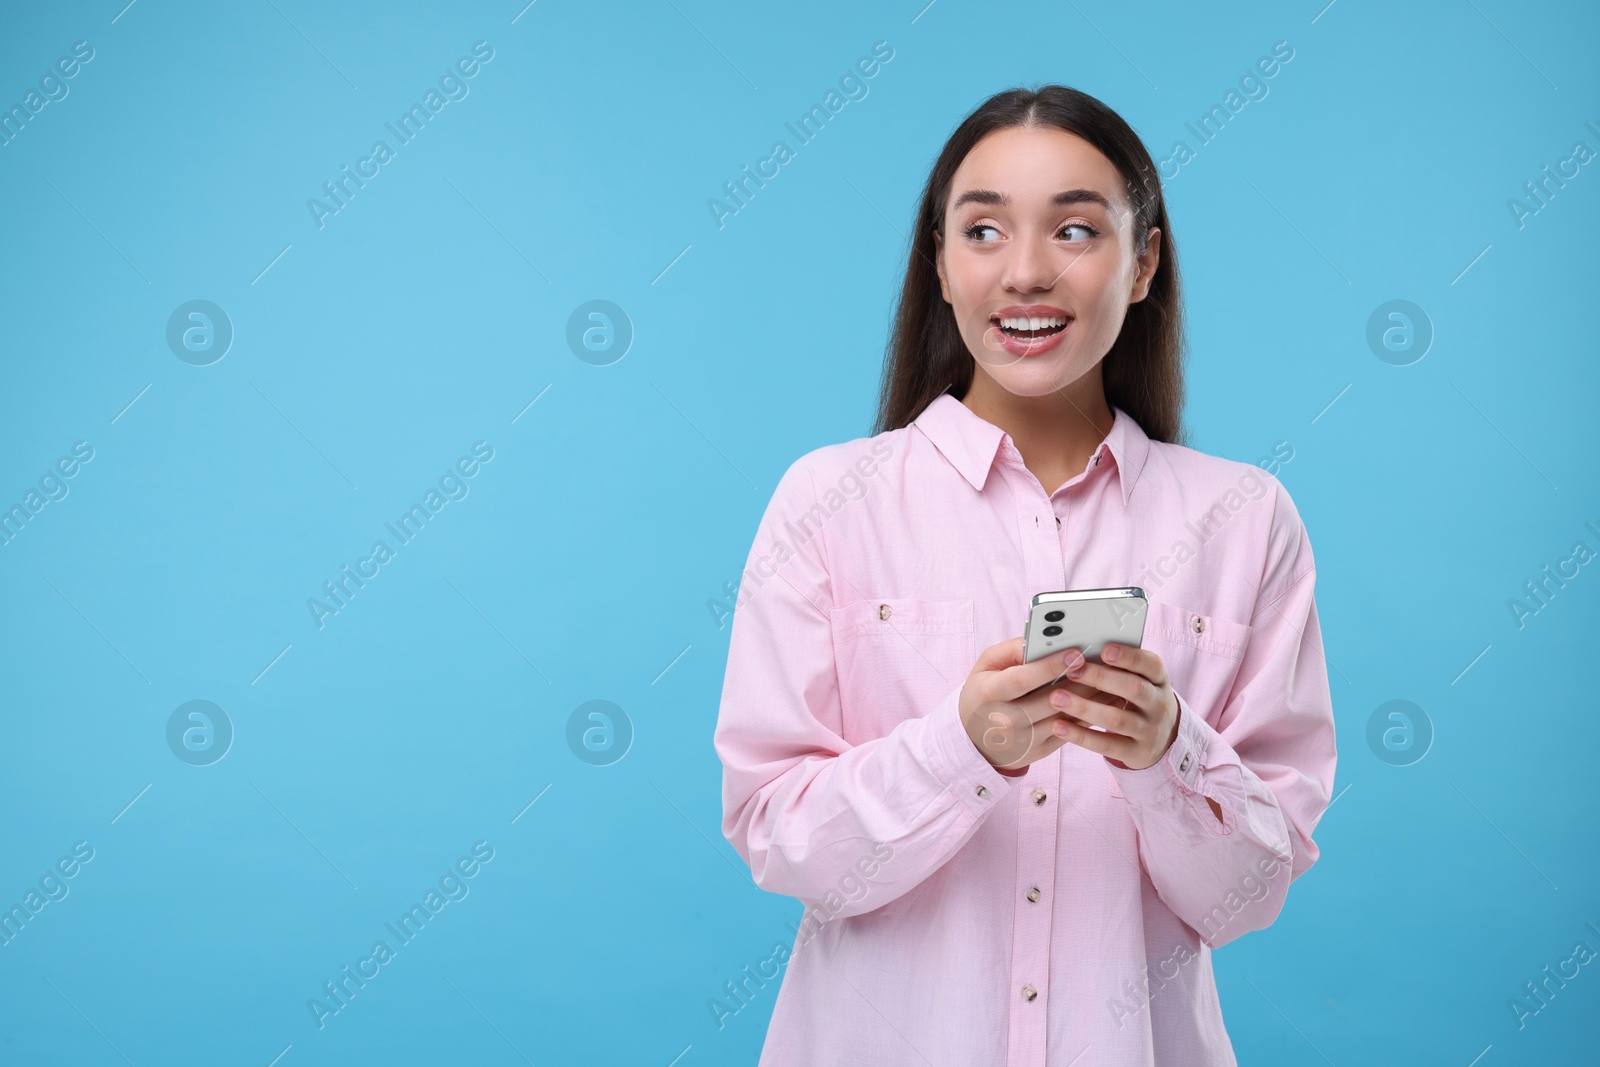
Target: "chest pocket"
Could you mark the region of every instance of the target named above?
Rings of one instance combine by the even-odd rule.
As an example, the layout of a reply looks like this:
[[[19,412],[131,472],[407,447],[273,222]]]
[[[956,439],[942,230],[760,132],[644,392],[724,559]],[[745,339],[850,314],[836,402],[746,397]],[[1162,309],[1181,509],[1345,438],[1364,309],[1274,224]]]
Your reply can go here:
[[[833,638],[845,739],[854,744],[886,735],[901,721],[929,713],[938,701],[964,682],[976,661],[973,601],[905,598],[877,598],[844,604],[833,611]]]
[[[1251,633],[1251,626],[1172,603],[1149,599],[1143,646],[1161,656],[1173,688],[1183,699],[1187,712],[1203,716],[1214,727],[1222,704],[1234,683]],[[1113,780],[1112,791],[1120,795]]]

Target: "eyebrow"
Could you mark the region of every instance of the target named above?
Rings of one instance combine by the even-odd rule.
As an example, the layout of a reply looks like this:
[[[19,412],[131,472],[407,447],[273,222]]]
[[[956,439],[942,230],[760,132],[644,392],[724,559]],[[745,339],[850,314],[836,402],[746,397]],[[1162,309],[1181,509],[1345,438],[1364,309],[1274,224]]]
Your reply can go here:
[[[1077,188],[1056,193],[1051,199],[1051,205],[1058,206],[1085,203],[1097,204],[1108,211],[1112,210],[1112,205],[1105,196],[1093,190],[1081,188]],[[951,211],[957,209],[966,203],[972,202],[996,206],[1007,206],[1010,201],[1008,196],[993,190],[985,189],[975,189],[962,192],[952,204]]]

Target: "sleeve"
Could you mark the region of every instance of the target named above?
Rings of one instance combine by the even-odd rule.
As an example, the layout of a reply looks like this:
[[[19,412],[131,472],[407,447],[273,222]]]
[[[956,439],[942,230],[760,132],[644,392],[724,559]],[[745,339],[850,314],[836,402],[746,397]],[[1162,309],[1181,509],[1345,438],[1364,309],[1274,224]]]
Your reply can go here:
[[[1176,739],[1160,761],[1138,771],[1110,764],[1136,823],[1140,858],[1161,899],[1213,949],[1272,922],[1280,912],[1290,886],[1320,855],[1311,833],[1329,804],[1336,760],[1335,727],[1314,592],[1315,570],[1309,539],[1281,483],[1263,573],[1244,577],[1257,589],[1251,635],[1236,679],[1212,725],[1207,709],[1192,707],[1179,692],[1180,717]]]
[[[750,867],[755,883],[763,889],[825,906],[834,917],[868,913],[904,895],[951,858],[1023,779],[1000,774],[971,741],[958,714],[961,682],[922,715],[904,720],[884,736],[851,746],[841,735],[841,709],[830,618],[833,594],[820,524],[808,522],[819,507],[804,456],[784,474],[761,521],[738,591],[714,743],[722,768],[723,835]]]

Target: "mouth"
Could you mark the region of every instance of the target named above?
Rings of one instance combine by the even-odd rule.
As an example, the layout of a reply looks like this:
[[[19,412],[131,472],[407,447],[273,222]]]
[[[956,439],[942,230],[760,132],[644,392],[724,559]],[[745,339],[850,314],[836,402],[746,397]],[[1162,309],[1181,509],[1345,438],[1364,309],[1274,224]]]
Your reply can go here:
[[[1002,338],[1001,347],[1012,354],[1019,356],[1039,355],[1053,348],[1073,321],[1073,316],[1056,307],[1044,305],[1027,305],[1002,308],[990,316],[990,326],[998,331]]]
[[[998,326],[1004,334],[1013,338],[1029,340],[1040,339],[1054,335],[1066,328],[1068,319],[1064,317],[1052,319],[1029,319],[997,318],[991,320],[993,324]]]

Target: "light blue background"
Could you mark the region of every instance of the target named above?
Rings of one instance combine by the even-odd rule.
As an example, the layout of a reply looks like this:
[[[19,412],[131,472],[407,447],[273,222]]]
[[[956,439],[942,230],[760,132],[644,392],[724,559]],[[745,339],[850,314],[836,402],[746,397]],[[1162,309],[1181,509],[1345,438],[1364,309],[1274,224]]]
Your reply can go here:
[[[0,21],[0,103],[9,108],[79,39],[96,55],[0,154],[4,225],[0,504],[10,506],[80,439],[95,456],[0,554],[3,641],[0,903],[9,908],[79,839],[96,855],[0,954],[0,1062],[21,1064],[666,1063],[754,1063],[777,983],[719,1029],[706,1002],[791,935],[799,902],[761,892],[720,834],[720,768],[711,745],[729,633],[708,607],[737,576],[776,478],[804,450],[868,433],[908,226],[928,167],[955,124],[991,92],[1058,81],[1097,95],[1128,118],[1158,159],[1280,39],[1295,56],[1167,186],[1191,330],[1187,422],[1201,451],[1252,461],[1288,441],[1295,458],[1280,470],[1311,533],[1339,735],[1338,798],[1315,833],[1323,858],[1294,888],[1280,920],[1216,953],[1224,1013],[1242,1063],[1492,1065],[1592,1061],[1600,1033],[1600,966],[1590,964],[1519,1030],[1508,1002],[1581,941],[1600,950],[1595,657],[1600,565],[1590,564],[1519,630],[1506,603],[1581,540],[1600,550],[1593,300],[1600,172],[1590,163],[1520,228],[1507,203],[1580,140],[1600,149],[1593,7],[1552,3],[1127,5],[825,4],[781,10],[706,2],[452,4],[448,10],[276,0],[224,5],[102,1],[9,9]],[[306,1005],[480,839],[496,851],[455,901],[319,1031]],[[480,439],[495,458],[321,630],[305,604]],[[320,230],[305,206],[480,39],[495,58]],[[706,205],[880,40],[894,59],[722,229]],[[166,347],[168,315],[193,298],[222,305],[237,332],[225,359],[191,367]],[[237,732],[225,759],[194,768],[166,747],[167,717],[193,698],[220,704]],[[1419,363],[1390,366],[1366,346],[1367,319],[1392,298],[1420,304],[1437,334]],[[624,359],[595,367],[567,348],[568,316],[594,298],[623,307],[637,334]],[[1437,736],[1419,763],[1391,767],[1367,745],[1368,717],[1393,698],[1423,707]],[[632,749],[609,767],[580,762],[565,739],[574,708],[613,700],[633,723]]]

